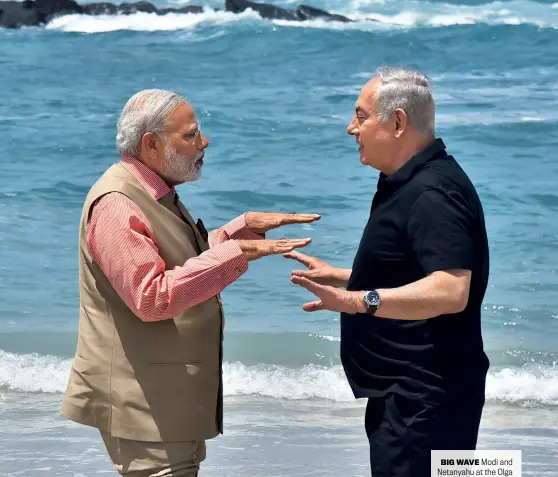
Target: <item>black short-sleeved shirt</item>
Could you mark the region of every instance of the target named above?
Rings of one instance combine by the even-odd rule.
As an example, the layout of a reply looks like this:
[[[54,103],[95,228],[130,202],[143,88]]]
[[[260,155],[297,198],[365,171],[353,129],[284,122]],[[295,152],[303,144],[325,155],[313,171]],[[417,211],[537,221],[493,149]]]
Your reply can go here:
[[[437,270],[452,269],[467,269],[473,271],[468,304],[463,312],[424,320],[397,320],[358,314],[341,314],[341,359],[350,384],[356,397],[382,397],[390,393],[410,395],[437,402],[453,389],[462,388],[468,382],[483,382],[488,368],[488,360],[484,352],[481,331],[481,308],[489,276],[489,252],[482,205],[472,183],[453,157],[447,154],[442,140],[438,139],[427,148],[416,155],[391,176],[380,174],[377,190],[372,203],[370,217],[363,233],[348,285],[347,290],[369,290],[399,287],[418,280]]]

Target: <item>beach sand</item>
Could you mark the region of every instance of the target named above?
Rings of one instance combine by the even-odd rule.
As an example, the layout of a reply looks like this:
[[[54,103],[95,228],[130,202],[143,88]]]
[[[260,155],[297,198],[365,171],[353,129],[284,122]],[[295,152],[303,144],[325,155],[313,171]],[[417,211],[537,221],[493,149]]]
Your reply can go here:
[[[363,426],[364,401],[343,404],[324,401],[298,401],[251,397],[231,398],[225,400],[225,434],[207,442],[207,458],[202,465],[200,477],[236,477],[240,476],[269,477],[323,476],[328,477],[350,476],[359,477],[369,476],[368,445]],[[85,477],[104,475],[117,475],[110,462],[96,430],[67,421],[58,414],[61,395],[38,395],[6,393],[0,396],[0,426],[3,431],[0,437],[1,463],[0,475],[32,477],[57,476]],[[489,405],[485,409],[479,440],[479,449],[521,449],[523,453],[523,476],[544,477],[556,476],[558,472],[558,412],[546,409],[526,409],[522,411],[515,407]]]

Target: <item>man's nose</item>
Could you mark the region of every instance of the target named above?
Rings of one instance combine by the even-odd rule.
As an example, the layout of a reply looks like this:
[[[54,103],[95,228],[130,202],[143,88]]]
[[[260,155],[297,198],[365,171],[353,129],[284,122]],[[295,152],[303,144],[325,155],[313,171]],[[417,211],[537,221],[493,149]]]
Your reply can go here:
[[[358,131],[358,129],[355,122],[355,119],[353,119],[348,126],[346,130],[348,135],[356,135]]]
[[[202,133],[200,134],[201,144],[201,149],[203,149],[207,148],[209,144],[209,140],[208,140],[207,136],[206,136]]]

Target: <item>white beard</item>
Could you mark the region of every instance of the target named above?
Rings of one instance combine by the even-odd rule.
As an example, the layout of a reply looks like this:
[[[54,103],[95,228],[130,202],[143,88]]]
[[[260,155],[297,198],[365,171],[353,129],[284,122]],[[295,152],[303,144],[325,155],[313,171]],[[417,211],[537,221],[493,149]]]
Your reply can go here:
[[[201,166],[196,165],[196,161],[200,159],[204,154],[200,152],[194,159],[179,154],[168,140],[165,147],[165,162],[162,174],[165,178],[174,183],[178,184],[186,182],[190,182],[198,180],[201,176]]]

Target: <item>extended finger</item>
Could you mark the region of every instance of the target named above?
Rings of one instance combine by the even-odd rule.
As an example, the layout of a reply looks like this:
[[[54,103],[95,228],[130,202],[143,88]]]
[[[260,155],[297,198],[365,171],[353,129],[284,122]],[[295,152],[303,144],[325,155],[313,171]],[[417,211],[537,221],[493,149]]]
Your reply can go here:
[[[322,217],[317,214],[301,214],[292,213],[288,214],[282,214],[279,218],[279,224],[282,225],[297,224],[306,223],[310,223],[320,219]]]
[[[305,288],[309,291],[319,296],[319,294],[324,292],[323,291],[327,288],[314,282],[304,277],[293,275],[292,274],[291,279],[292,282]]]
[[[283,254],[283,253],[291,251],[296,248],[300,248],[304,247],[308,245],[307,243],[298,243],[300,244],[280,245],[274,248],[274,253],[279,254]]]
[[[271,253],[278,254],[282,254],[293,251],[293,249],[307,246],[311,241],[311,239],[303,239],[299,240],[281,240],[276,242],[275,244],[271,245],[270,249]]]
[[[283,254],[284,257],[296,260],[308,267],[310,266],[313,260],[313,257],[311,257],[302,253],[292,251],[294,252],[290,252]]]
[[[325,309],[323,303],[320,301],[314,301],[305,304],[302,306],[303,310],[307,312],[311,312],[323,310]]]
[[[315,274],[313,270],[293,270],[292,272],[291,270],[291,275],[295,276],[299,276],[303,277],[310,278],[314,277]]]
[[[276,245],[280,247],[296,247],[308,245],[312,240],[311,238],[306,238],[304,239],[287,239],[278,241]]]
[[[300,248],[305,247],[311,242],[309,241],[307,242],[302,242],[291,244],[290,244],[286,250],[283,250],[283,252],[290,251],[288,250],[292,250],[295,248]]]

